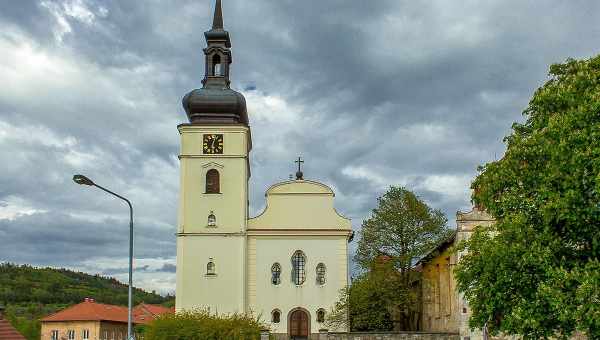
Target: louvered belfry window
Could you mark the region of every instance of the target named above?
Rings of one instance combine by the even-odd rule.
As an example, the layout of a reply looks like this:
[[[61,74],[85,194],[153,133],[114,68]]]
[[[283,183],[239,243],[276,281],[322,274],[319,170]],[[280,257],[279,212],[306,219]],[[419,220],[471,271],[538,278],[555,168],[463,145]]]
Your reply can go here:
[[[305,272],[306,257],[302,251],[298,250],[293,254],[292,259],[292,278],[293,282],[297,285],[302,285],[304,282],[306,277]]]
[[[206,193],[211,194],[221,193],[220,192],[220,184],[219,173],[216,169],[212,169],[207,172],[206,177]]]

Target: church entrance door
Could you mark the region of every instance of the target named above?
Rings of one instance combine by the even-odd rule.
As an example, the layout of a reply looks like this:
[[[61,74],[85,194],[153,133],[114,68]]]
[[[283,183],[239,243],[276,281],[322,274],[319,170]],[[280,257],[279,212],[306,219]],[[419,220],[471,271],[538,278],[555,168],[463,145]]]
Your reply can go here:
[[[306,312],[302,310],[296,310],[291,313],[290,319],[290,336],[292,340],[307,340],[309,335],[309,318]]]

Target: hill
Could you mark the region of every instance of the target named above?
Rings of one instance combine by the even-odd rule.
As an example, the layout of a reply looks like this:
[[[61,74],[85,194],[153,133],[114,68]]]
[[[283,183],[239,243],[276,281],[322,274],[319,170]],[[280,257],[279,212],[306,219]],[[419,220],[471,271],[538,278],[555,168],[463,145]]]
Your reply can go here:
[[[0,304],[6,305],[6,316],[19,331],[29,339],[39,339],[39,318],[71,305],[81,302],[87,297],[91,297],[102,303],[121,305],[127,305],[128,290],[126,285],[112,278],[72,271],[66,269],[38,268],[27,265],[18,265],[3,263],[0,267]],[[142,303],[172,305],[174,298],[170,296],[165,297],[134,288],[134,304]]]

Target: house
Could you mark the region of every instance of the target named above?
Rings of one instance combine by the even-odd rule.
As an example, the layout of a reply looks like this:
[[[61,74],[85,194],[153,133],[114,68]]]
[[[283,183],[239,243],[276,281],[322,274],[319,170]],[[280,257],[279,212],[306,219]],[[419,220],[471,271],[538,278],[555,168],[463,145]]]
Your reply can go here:
[[[127,307],[98,303],[94,299],[86,298],[83,302],[65,309],[41,319],[42,328],[41,331],[41,340],[125,340],[127,336],[127,331],[128,311]],[[145,304],[142,303],[134,308],[133,313],[133,320],[134,324],[147,324],[161,315],[167,313],[173,313],[173,309],[160,306]]]
[[[427,331],[459,333],[461,340],[472,340],[485,338],[482,331],[469,329],[468,322],[471,312],[467,302],[462,294],[458,292],[456,280],[454,274],[454,269],[463,254],[455,251],[454,246],[461,241],[469,238],[477,226],[490,227],[495,221],[492,216],[475,206],[471,212],[457,212],[456,220],[457,224],[456,232],[442,242],[426,256],[417,263],[417,267],[422,272],[421,283],[422,304],[421,309],[421,330]]]
[[[9,321],[4,318],[4,307],[0,304],[0,339],[5,340],[26,340],[26,338],[21,335],[10,323]]]

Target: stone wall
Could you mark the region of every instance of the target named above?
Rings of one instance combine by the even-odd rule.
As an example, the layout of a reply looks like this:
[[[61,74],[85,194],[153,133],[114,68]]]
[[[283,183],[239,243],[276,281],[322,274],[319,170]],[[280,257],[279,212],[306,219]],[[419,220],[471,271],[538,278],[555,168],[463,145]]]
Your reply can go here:
[[[358,333],[335,333],[321,334],[322,337],[318,340],[459,340],[459,336],[458,333],[447,333],[425,332],[380,332],[382,333],[372,332]]]

